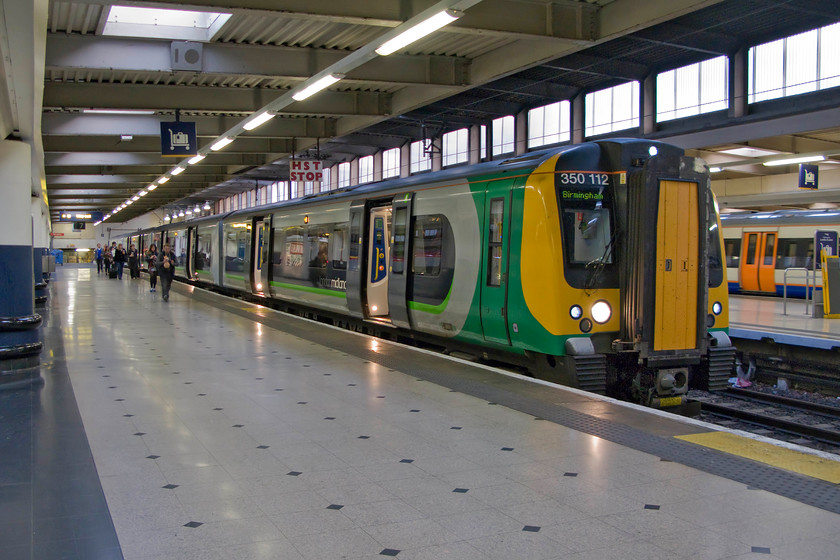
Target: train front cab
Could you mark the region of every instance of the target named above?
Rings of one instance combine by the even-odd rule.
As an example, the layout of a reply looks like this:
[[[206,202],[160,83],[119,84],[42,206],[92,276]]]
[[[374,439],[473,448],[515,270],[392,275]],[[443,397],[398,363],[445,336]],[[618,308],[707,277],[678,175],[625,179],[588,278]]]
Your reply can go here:
[[[554,305],[579,319],[579,328],[565,328],[567,334],[581,333],[566,340],[565,355],[557,363],[555,376],[562,382],[576,385],[583,373],[593,378],[593,357],[604,356],[608,393],[655,407],[683,405],[689,386],[716,388],[722,378],[729,378],[735,353],[728,338],[727,297],[721,254],[720,226],[704,163],[684,156],[679,148],[657,143],[631,140],[598,142],[584,150],[577,147],[557,160],[555,178],[563,239],[566,292]],[[610,220],[611,233],[599,242],[602,252],[588,262],[575,257],[575,251],[597,235],[584,233],[600,220]],[[593,322],[595,308],[593,303],[603,302],[612,312],[612,318]],[[536,266],[530,267],[523,243],[523,283],[528,284],[527,276],[539,273]],[[547,313],[537,307],[546,298],[535,298],[528,305],[545,326]],[[589,303],[574,306],[580,299]],[[573,176],[578,184],[568,185]]]
[[[734,350],[727,335],[728,317],[724,312],[728,304],[721,254],[722,247],[718,215],[705,166],[701,160],[685,157],[673,147],[659,146],[659,153],[643,162],[640,169],[629,162],[626,221],[623,227],[627,232],[625,270],[622,288],[622,320],[620,338],[612,344],[623,371],[635,376],[631,385],[636,399],[649,406],[662,407],[682,404],[689,387],[719,389],[730,376],[734,359]],[[630,359],[623,355],[629,351]]]

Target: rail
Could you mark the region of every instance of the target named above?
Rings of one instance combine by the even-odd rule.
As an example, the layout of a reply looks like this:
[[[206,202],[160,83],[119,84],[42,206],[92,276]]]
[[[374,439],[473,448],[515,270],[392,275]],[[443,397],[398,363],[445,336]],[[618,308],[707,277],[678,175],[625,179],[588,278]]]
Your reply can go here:
[[[805,315],[809,315],[810,302],[812,297],[810,280],[811,278],[810,269],[802,267],[793,267],[784,269],[783,286],[783,314],[786,315],[788,278],[788,273],[795,271],[805,271],[805,282],[806,286],[805,295]],[[816,284],[816,278],[814,278],[814,284]]]

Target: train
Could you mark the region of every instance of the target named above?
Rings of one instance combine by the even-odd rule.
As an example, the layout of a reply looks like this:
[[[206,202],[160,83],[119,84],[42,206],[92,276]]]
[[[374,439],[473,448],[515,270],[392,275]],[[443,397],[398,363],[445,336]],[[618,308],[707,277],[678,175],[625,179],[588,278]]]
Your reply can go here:
[[[134,232],[122,240],[143,250],[168,241],[178,256],[176,279],[264,301],[268,305],[394,339],[429,341],[444,349],[524,367],[535,377],[660,408],[684,406],[689,387],[721,389],[731,375],[736,352],[729,339],[728,297],[719,214],[705,163],[666,143],[634,139],[612,139],[565,146],[306,196],[302,198]]]
[[[723,232],[728,283],[730,293],[745,293],[803,298],[807,295],[811,298],[813,289],[821,290],[822,278],[820,263],[820,251],[815,252],[815,243],[826,249],[827,254],[836,256],[840,226],[840,210],[791,210],[767,212],[722,214],[721,219]]]

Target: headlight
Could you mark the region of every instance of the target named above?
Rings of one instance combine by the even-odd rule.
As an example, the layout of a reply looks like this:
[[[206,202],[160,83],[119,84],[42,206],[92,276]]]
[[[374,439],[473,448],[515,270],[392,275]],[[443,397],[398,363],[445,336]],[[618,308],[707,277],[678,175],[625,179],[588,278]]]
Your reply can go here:
[[[581,318],[583,313],[581,306],[577,305],[573,305],[570,309],[569,313],[570,313],[571,318],[576,320]]]
[[[580,321],[579,326],[580,330],[584,333],[587,333],[591,331],[592,327],[592,322],[589,318],[585,318]]]
[[[606,323],[610,319],[611,315],[611,307],[607,302],[603,300],[599,300],[592,306],[591,310],[591,314],[594,321],[600,324]]]
[[[719,315],[722,311],[722,306],[720,302],[714,302],[712,308],[712,310],[715,315]]]

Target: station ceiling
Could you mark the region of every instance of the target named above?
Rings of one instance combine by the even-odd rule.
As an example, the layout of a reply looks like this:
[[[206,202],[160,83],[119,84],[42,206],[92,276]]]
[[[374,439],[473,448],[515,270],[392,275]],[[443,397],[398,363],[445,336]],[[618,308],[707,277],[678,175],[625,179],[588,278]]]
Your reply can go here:
[[[211,154],[110,219],[121,222],[166,206],[203,204],[288,177],[288,156],[318,152],[328,165],[469,125],[488,124],[493,119],[721,55],[731,55],[744,48],[836,22],[840,11],[838,0],[443,0],[338,2],[334,0],[251,0],[129,1],[124,5],[228,13],[230,18],[202,38],[199,60],[175,59],[181,41],[168,38],[166,26],[158,26],[158,39],[104,35],[111,3],[103,0],[51,0],[48,25],[42,128],[48,198],[53,219],[63,212],[98,211],[108,212],[186,159],[160,156],[160,121],[195,121],[200,149],[236,128],[251,115],[272,103],[281,105],[275,118],[255,130],[242,132],[230,146]],[[681,119],[656,128],[648,137],[672,141],[706,158],[712,165],[748,159],[722,151],[746,146],[787,153],[824,153],[840,164],[840,93],[829,90],[768,104],[762,112],[736,118],[722,114]],[[407,20],[429,9],[459,9],[464,14],[452,24],[390,56],[360,57]],[[331,67],[348,69],[339,83],[306,101],[281,102],[289,92],[317,73]],[[790,172],[790,167],[766,168],[759,164],[725,168],[720,178]],[[146,114],[92,114],[90,110],[142,111]],[[824,202],[840,202],[840,194],[822,194]]]

